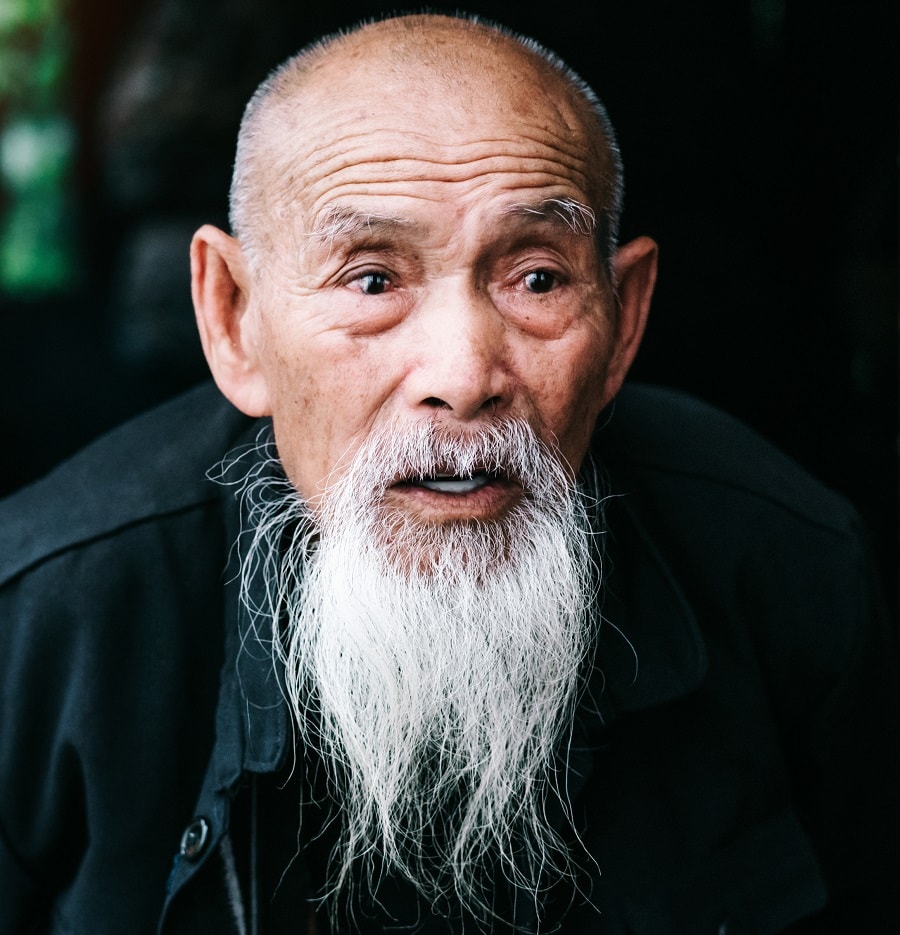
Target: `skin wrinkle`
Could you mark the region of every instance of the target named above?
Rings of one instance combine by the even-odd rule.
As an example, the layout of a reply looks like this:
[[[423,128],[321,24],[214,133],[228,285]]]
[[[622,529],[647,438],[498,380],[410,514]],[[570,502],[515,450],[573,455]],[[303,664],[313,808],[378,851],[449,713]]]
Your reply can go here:
[[[431,152],[420,151],[410,154],[396,155],[399,145],[395,134],[364,133],[351,136],[338,136],[326,145],[303,153],[288,143],[274,158],[275,164],[269,164],[268,183],[263,188],[275,206],[285,213],[296,208],[294,192],[304,200],[310,200],[310,193],[323,185],[349,185],[368,178],[377,180],[376,185],[387,186],[423,180],[452,183],[465,183],[490,174],[517,176],[533,175],[549,181],[564,179],[580,192],[590,190],[591,172],[585,158],[576,156],[579,147],[573,145],[571,154],[561,147],[542,146],[546,154],[535,154],[533,144],[540,141],[510,143],[507,150],[497,153],[497,139],[459,145],[467,151],[451,158],[441,149],[439,156],[434,155],[437,144],[422,136],[422,146],[430,146]],[[321,209],[313,197],[313,216]],[[353,140],[359,140],[358,148],[351,145]],[[379,136],[387,136],[382,145]],[[509,160],[515,160],[515,166],[510,167]]]
[[[295,185],[301,185],[305,193],[340,173],[351,173],[347,184],[351,184],[362,168],[378,170],[389,177],[379,183],[388,186],[397,182],[427,177],[434,181],[467,182],[483,174],[510,172],[504,163],[510,158],[518,158],[521,164],[514,172],[546,173],[547,178],[557,178],[561,168],[573,175],[579,190],[589,191],[593,188],[592,173],[584,154],[593,150],[583,132],[555,132],[546,124],[538,134],[527,126],[517,126],[517,137],[491,136],[475,141],[437,143],[429,134],[404,131],[403,137],[416,155],[397,155],[397,140],[387,133],[386,152],[373,159],[371,151],[380,135],[378,127],[349,130],[343,127],[326,148],[318,147],[310,151],[304,146],[296,146],[291,142],[296,136],[304,140],[315,138],[318,121],[298,126],[293,112],[291,141],[277,150],[269,167],[274,176],[262,189],[273,207],[287,216],[286,206],[293,206]],[[547,151],[546,155],[535,155],[534,145]],[[422,172],[423,166],[439,170],[427,175]],[[420,151],[425,147],[431,149],[431,156]],[[408,169],[419,170],[410,176]],[[298,172],[298,161],[303,168]]]
[[[482,175],[497,173],[545,174],[550,177],[559,177],[562,169],[573,174],[577,185],[587,185],[590,173],[583,160],[573,158],[569,160],[552,154],[552,150],[545,156],[514,150],[500,154],[495,151],[490,155],[474,155],[453,160],[428,156],[423,153],[414,155],[368,157],[364,164],[354,160],[355,151],[336,141],[335,146],[339,151],[333,156],[324,155],[321,149],[307,157],[306,165],[301,158],[302,171],[298,172],[298,154],[294,153],[288,158],[290,178],[293,182],[302,179],[304,188],[323,183],[339,173],[360,173],[389,167],[388,172],[398,178],[406,179],[410,169],[415,170],[412,177],[447,183],[465,182]],[[514,170],[507,167],[508,159],[517,159],[520,163]],[[429,173],[422,170],[432,166],[436,171]],[[369,136],[367,143],[369,148],[373,141]]]
[[[315,217],[327,210],[328,203],[352,194],[357,187],[363,189],[365,194],[386,196],[396,193],[404,197],[414,197],[408,193],[407,186],[413,182],[420,181],[440,185],[470,185],[504,179],[510,189],[563,187],[560,197],[570,197],[574,200],[583,200],[582,190],[561,178],[558,172],[547,171],[545,166],[528,167],[519,165],[513,169],[495,168],[489,172],[473,171],[464,176],[454,178],[430,177],[420,171],[414,178],[410,172],[401,177],[375,179],[360,172],[345,172],[345,178],[340,178],[336,172],[323,175],[323,181],[328,180],[328,190],[320,195],[315,194],[319,180],[313,176],[308,177],[298,198],[282,197],[277,200],[281,207],[275,209],[275,213],[289,222],[297,217],[298,200],[312,198],[308,214]],[[447,200],[438,193],[433,200],[442,201]]]
[[[516,139],[508,138],[486,139],[455,144],[446,142],[441,143],[423,134],[406,131],[403,136],[413,144],[417,144],[422,152],[412,156],[387,152],[381,157],[384,163],[400,162],[406,159],[421,159],[427,163],[452,167],[481,162],[486,160],[499,161],[510,156],[526,156],[532,159],[541,158],[530,152],[535,144],[553,154],[550,159],[571,168],[587,165],[583,155],[585,144],[583,139],[567,147],[570,137],[561,135],[548,141],[545,136],[530,135],[524,129]],[[338,151],[333,158],[343,158],[336,168],[355,167],[359,164],[352,156],[357,151],[352,147],[355,142],[368,150],[378,132],[378,127],[369,130],[344,134],[335,138],[331,146]],[[288,144],[288,160],[292,162],[299,158],[321,157],[322,149],[312,150],[304,157],[300,149],[295,150]],[[315,132],[314,128],[303,127],[303,136]],[[424,150],[438,150],[429,157],[424,155]],[[335,166],[326,166],[326,173],[334,170]],[[454,155],[454,150],[463,150],[463,155]],[[373,162],[367,152],[367,162]]]

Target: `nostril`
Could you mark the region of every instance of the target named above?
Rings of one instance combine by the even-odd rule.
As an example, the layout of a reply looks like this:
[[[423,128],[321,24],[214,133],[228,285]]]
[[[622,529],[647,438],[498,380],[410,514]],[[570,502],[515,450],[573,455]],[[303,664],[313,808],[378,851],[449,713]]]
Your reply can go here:
[[[439,397],[431,396],[422,400],[422,405],[437,409],[446,409],[453,410],[453,406]],[[501,398],[498,394],[484,401],[478,409],[495,409],[501,402]]]
[[[452,411],[454,407],[446,401],[438,397],[432,396],[424,398],[421,402],[422,405],[437,409],[446,409]],[[478,408],[479,410],[494,410],[501,404],[502,398],[498,394],[485,400]]]

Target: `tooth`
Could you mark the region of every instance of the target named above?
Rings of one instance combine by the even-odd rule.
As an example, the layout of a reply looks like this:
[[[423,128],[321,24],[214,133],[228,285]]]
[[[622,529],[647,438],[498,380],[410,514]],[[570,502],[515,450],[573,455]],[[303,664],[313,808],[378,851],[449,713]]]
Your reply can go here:
[[[432,478],[424,478],[419,481],[420,485],[430,490],[445,493],[464,493],[473,491],[483,486],[488,482],[487,474],[480,474],[470,478],[462,478],[446,475],[442,475]]]

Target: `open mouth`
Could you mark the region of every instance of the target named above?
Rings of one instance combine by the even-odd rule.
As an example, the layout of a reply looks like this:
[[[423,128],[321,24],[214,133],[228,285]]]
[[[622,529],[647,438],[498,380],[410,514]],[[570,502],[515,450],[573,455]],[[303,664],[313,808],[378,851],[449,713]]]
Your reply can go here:
[[[398,480],[385,491],[385,504],[390,508],[429,521],[442,522],[449,519],[489,519],[496,518],[511,509],[522,493],[521,485],[503,472],[486,469],[467,470],[457,473],[445,469],[429,473],[415,474]]]
[[[497,479],[495,474],[482,471],[469,476],[461,476],[453,474],[439,474],[419,478],[411,482],[415,485],[423,487],[434,492],[450,494],[466,494],[477,490]]]

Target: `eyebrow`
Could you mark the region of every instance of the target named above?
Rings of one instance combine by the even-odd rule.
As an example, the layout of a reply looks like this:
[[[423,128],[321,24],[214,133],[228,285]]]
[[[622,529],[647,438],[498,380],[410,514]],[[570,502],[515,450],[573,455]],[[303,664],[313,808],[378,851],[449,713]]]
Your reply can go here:
[[[507,215],[541,219],[553,223],[561,222],[575,234],[584,235],[594,235],[597,229],[596,213],[587,205],[572,198],[549,198],[536,203],[518,203],[509,205],[503,213]]]
[[[352,237],[359,234],[368,234],[390,232],[400,228],[409,229],[415,225],[409,219],[375,212],[363,212],[352,209],[332,206],[323,213],[307,236],[318,240],[323,243],[332,244],[337,237]]]

